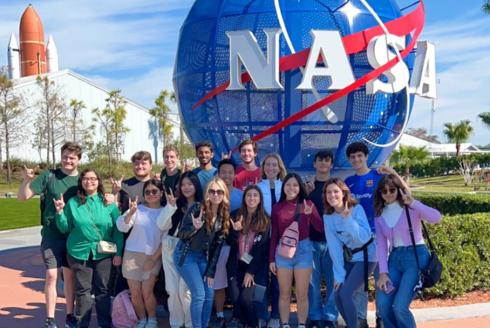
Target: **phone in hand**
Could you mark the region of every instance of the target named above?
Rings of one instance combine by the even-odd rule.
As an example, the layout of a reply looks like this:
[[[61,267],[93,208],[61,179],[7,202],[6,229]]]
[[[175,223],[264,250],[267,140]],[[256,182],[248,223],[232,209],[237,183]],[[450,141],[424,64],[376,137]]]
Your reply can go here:
[[[388,296],[392,294],[396,289],[391,282],[392,281],[387,281],[386,285],[386,289],[385,292]]]

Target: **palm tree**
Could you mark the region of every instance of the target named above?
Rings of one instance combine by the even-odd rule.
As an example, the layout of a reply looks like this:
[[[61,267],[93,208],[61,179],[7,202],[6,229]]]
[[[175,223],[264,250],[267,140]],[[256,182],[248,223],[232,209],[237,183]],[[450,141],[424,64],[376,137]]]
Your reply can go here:
[[[392,152],[391,159],[396,163],[401,163],[405,165],[405,171],[404,178],[408,185],[409,183],[410,167],[417,162],[425,159],[430,153],[424,147],[418,148],[414,146],[405,146],[400,143],[399,149]]]
[[[460,152],[461,143],[466,142],[473,133],[475,129],[471,125],[470,120],[463,120],[458,123],[453,124],[451,123],[444,123],[445,130],[442,130],[449,142],[454,142],[456,145],[456,156],[459,156]]]
[[[484,13],[490,14],[490,0],[484,0],[484,4],[482,5],[482,9]]]
[[[482,121],[483,125],[489,129],[490,129],[490,112],[481,112],[477,117]],[[489,1],[489,7],[490,5],[490,0]]]

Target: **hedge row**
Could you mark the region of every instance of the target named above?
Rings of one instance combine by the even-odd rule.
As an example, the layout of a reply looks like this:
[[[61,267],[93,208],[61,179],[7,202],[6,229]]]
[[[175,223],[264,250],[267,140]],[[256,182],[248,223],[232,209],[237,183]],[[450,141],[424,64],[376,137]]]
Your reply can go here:
[[[456,215],[490,212],[490,194],[482,194],[444,193],[415,192],[413,197],[426,205],[437,209],[443,214],[452,216]]]
[[[448,174],[449,172],[459,168],[458,159],[457,157],[441,157],[439,158],[427,159],[411,165],[410,168],[410,172],[411,176],[418,177],[422,177],[439,176]],[[473,155],[461,156],[463,157],[470,158],[474,161],[474,165],[479,164],[482,168],[484,165],[488,167],[490,162],[490,154],[471,154]],[[404,174],[406,168],[406,164],[396,163],[391,163],[392,167],[398,172]]]
[[[444,267],[444,270],[440,282],[432,288],[427,290],[426,294],[430,296],[455,297],[474,290],[490,290],[490,240],[489,236],[490,218],[490,213],[478,213],[452,216],[444,216],[441,222],[435,225],[428,225],[429,232],[437,253]]]

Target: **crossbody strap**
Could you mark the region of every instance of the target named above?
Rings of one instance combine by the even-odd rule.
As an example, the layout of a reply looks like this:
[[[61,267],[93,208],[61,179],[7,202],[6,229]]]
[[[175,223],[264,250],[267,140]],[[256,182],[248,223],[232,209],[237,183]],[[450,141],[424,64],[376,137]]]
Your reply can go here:
[[[427,239],[429,246],[429,248],[431,252],[435,252],[435,249],[431,241],[429,236],[428,231],[423,221],[421,222],[424,232],[426,240]]]
[[[301,206],[302,205],[298,200],[298,203],[294,219],[294,222],[298,222],[300,214]]]
[[[418,256],[417,249],[415,241],[414,234],[412,226],[411,219],[409,211],[408,206],[405,206],[407,220],[408,222],[409,230],[413,247],[416,261],[418,270],[420,271],[420,266]]]
[[[96,226],[95,221],[93,217],[90,209],[86,200],[85,204],[88,210],[90,216],[92,220],[93,225],[98,236],[100,241],[102,241],[102,239],[100,235]]]

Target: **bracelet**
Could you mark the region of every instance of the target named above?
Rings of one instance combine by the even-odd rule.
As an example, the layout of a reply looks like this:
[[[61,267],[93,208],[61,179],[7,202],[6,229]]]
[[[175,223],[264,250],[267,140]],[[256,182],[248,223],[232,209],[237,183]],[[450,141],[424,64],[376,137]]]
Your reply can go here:
[[[150,258],[147,259],[152,262],[154,263],[152,264],[156,264],[156,261],[154,261]]]

